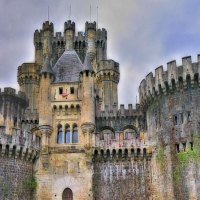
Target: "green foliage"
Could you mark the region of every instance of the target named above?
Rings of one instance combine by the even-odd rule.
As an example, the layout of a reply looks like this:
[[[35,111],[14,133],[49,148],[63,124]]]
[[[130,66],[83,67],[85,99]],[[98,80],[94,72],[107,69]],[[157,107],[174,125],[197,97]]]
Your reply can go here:
[[[181,172],[190,162],[195,163],[199,163],[200,160],[199,159],[200,153],[199,155],[200,138],[194,138],[194,145],[193,149],[186,149],[186,151],[182,151],[176,154],[177,162],[175,168],[173,170],[173,180],[176,185],[180,182],[181,178]]]
[[[178,184],[181,178],[180,172],[181,174],[180,169],[180,168],[181,167],[177,166],[173,169],[172,174],[173,180],[176,186]]]
[[[37,187],[37,181],[35,176],[32,176],[28,178],[24,181],[24,185],[26,189],[33,191],[35,191]]]
[[[190,162],[191,161],[197,162],[199,159],[199,153],[197,149],[197,148],[192,149],[194,150],[189,150],[182,152],[177,153],[177,157],[179,164],[183,165],[184,166]]]
[[[150,103],[149,108],[148,108],[150,112],[153,112],[158,106],[158,102],[154,99],[150,101]]]

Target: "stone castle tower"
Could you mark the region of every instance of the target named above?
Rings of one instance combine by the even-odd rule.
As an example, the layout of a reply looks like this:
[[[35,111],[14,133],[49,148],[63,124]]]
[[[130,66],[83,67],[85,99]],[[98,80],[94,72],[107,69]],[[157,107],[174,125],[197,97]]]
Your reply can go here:
[[[96,22],[85,22],[85,32],[76,33],[75,23],[70,20],[64,23],[64,33],[54,32],[54,25],[48,21],[44,22],[41,30],[36,30],[34,34],[35,58],[35,63],[24,63],[18,67],[18,82],[20,86],[20,91],[17,95],[13,88],[6,88],[0,94],[0,161],[3,167],[0,168],[0,199],[41,200],[134,200],[145,200],[200,199],[199,186],[198,182],[200,177],[199,147],[200,143],[199,136],[200,123],[199,104],[200,100],[199,89],[199,55],[197,63],[192,63],[191,57],[183,58],[183,65],[178,67],[174,61],[167,64],[167,72],[161,66],[155,70],[155,77],[151,72],[139,85],[140,103],[133,107],[130,103],[127,109],[122,105],[118,105],[118,85],[120,77],[119,64],[112,60],[107,60],[107,31],[103,29],[96,29]]]

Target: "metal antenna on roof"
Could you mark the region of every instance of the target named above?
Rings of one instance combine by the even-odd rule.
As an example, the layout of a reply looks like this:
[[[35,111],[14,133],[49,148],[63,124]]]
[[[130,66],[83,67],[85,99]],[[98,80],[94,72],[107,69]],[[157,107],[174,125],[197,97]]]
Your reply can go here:
[[[98,28],[98,4],[97,6],[97,30]]]
[[[48,7],[48,22],[49,20],[49,5]]]
[[[69,20],[71,17],[71,5],[70,3],[69,10]]]
[[[91,3],[90,5],[90,23],[91,21]]]
[[[136,105],[137,103],[137,95],[136,97]]]

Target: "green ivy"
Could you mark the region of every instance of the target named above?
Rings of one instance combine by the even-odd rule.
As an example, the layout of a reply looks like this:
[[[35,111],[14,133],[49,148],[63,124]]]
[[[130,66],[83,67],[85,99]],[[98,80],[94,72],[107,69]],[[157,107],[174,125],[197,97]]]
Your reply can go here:
[[[200,155],[199,153],[200,139],[199,137],[195,137],[197,138],[194,138],[194,145],[193,149],[186,149],[186,151],[182,151],[176,154],[177,159],[177,163],[174,169],[173,170],[173,179],[175,184],[178,184],[181,179],[181,170],[189,164],[190,162],[197,163],[200,161],[199,157]]]
[[[181,175],[180,168],[181,167],[177,166],[173,169],[172,174],[173,180],[176,186],[178,184],[181,178],[181,177],[180,173]]]
[[[192,149],[194,150],[189,150],[182,152],[177,153],[177,157],[178,161],[181,165],[185,165],[189,163],[189,161],[192,161],[197,162],[199,159],[199,153],[197,148]]]
[[[27,189],[33,191],[35,191],[37,187],[37,180],[35,176],[34,176],[27,178],[24,182],[24,184],[26,188]]]
[[[150,112],[152,112],[158,107],[158,103],[157,100],[153,99],[154,100],[151,100],[149,107],[150,108],[148,108]]]

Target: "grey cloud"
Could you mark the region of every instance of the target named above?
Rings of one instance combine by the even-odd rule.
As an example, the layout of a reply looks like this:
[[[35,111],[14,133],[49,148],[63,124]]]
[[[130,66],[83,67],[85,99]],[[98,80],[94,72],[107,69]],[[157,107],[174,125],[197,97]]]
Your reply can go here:
[[[119,102],[124,104],[131,103],[135,103],[137,93],[137,89],[141,81],[150,71],[162,64],[165,65],[169,60],[176,59],[189,54],[195,55],[199,49],[199,44],[195,41],[200,41],[199,35],[200,29],[199,30],[200,19],[198,19],[200,4],[197,0],[191,1],[184,0],[180,1],[166,0],[122,0],[124,1],[116,0],[48,0],[0,0],[0,86],[16,86],[16,75],[18,65],[24,62],[31,62],[34,58],[33,33],[35,29],[40,29],[44,21],[47,20],[47,12],[48,4],[50,7],[50,21],[54,22],[55,31],[63,31],[63,24],[68,18],[69,14],[67,6],[71,3],[72,10],[71,19],[76,22],[76,31],[84,30],[84,24],[86,20],[90,20],[90,3],[92,6],[92,21],[96,20],[96,6],[99,5],[99,27],[108,29],[108,56],[120,63],[121,69],[121,79],[119,87]],[[186,39],[184,45],[178,43],[175,45],[169,41],[176,41],[182,34],[192,37],[192,42]]]

